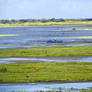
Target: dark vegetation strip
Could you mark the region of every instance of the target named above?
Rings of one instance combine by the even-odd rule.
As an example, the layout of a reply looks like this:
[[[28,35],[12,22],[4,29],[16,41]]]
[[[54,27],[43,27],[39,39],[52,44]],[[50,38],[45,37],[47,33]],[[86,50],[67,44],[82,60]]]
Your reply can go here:
[[[57,19],[53,18],[51,19],[27,19],[13,20],[0,20],[0,27],[21,27],[34,26],[64,26],[71,25],[69,26],[78,25],[80,26],[81,25],[92,25],[92,19],[80,19],[82,20],[78,19],[67,19],[69,20],[65,19],[61,19],[63,18]]]

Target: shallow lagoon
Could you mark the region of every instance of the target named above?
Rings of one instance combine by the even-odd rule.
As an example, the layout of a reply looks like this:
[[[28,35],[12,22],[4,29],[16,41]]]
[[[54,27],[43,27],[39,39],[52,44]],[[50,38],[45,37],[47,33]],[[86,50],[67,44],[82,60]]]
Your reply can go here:
[[[28,48],[36,46],[92,46],[92,37],[88,37],[88,36],[92,36],[92,30],[82,30],[85,29],[92,29],[92,26],[73,26],[77,29],[73,31],[69,29],[72,29],[72,26],[68,27],[70,26],[63,26],[59,27],[61,26],[55,27],[57,26],[48,26],[46,27],[16,27],[0,28],[0,35],[16,35],[14,36],[6,36],[0,37],[0,49],[11,48]],[[47,44],[48,39],[49,40],[54,40],[52,39],[61,40],[64,42],[60,44]],[[17,34],[17,38],[16,36]]]

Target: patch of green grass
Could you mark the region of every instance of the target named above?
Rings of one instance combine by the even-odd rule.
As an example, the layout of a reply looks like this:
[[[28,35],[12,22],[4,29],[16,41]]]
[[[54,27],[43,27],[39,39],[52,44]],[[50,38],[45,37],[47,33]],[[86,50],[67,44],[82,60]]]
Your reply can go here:
[[[27,49],[4,49],[2,50],[1,48],[0,53],[0,57],[36,57],[51,56],[87,56],[92,55],[92,46],[75,46],[73,47],[57,47],[45,48],[47,47],[43,48],[39,48]]]
[[[92,36],[79,36],[81,37],[76,37],[79,38],[92,38]]]
[[[12,36],[21,36],[17,34],[2,34],[4,35],[0,35],[0,37]]]
[[[87,81],[92,81],[92,63],[86,63],[88,62],[84,63],[80,62],[72,63],[73,62],[66,63],[62,62],[64,63],[32,63],[24,64],[26,63],[8,64],[0,64],[0,82],[6,82],[4,83],[9,82],[13,83],[11,82],[17,83],[32,82],[78,82],[82,81],[80,82]]]

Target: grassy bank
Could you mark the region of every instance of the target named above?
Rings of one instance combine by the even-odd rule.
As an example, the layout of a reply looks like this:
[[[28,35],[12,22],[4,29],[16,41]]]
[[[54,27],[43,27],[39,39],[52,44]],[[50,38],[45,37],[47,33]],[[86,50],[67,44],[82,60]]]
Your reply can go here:
[[[24,64],[26,63],[16,64],[0,64],[0,82],[12,82],[17,83],[32,82],[78,82],[82,81],[80,82],[87,81],[92,81],[92,63],[82,63],[78,62],[76,63],[70,62],[68,63],[32,63]]]
[[[23,23],[9,24],[0,24],[0,27],[21,27],[34,26],[65,26],[69,25],[70,26],[77,25],[81,26],[79,25],[92,25],[92,21],[67,21],[63,22],[48,22],[44,23],[40,22],[30,23],[29,22]]]
[[[72,47],[59,47],[45,48],[47,47],[43,48],[39,48],[27,49],[1,49],[0,52],[0,57],[36,57],[51,56],[85,56],[92,55],[92,46],[86,46],[88,47],[84,46],[76,46]]]

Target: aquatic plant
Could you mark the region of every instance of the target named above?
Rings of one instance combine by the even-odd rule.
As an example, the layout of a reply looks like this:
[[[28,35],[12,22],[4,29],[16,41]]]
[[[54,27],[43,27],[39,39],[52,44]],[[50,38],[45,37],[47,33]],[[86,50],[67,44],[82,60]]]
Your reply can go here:
[[[39,92],[92,92],[92,90],[88,89],[80,89],[76,90],[66,89],[68,90],[65,89],[63,90],[56,90],[52,91],[54,90],[46,91],[36,91]]]
[[[73,26],[72,30],[76,30]]]
[[[92,36],[81,36],[76,38],[87,38],[85,39],[89,38],[92,38]]]
[[[2,34],[4,35],[0,35],[0,37],[12,36],[20,36],[17,34]]]
[[[63,90],[62,88],[57,88],[57,89],[55,89],[53,88],[52,90],[44,91],[44,90],[36,91],[36,92],[92,92],[92,89],[90,89],[88,88],[86,89],[86,88],[83,89],[82,87],[81,89],[74,88],[73,90],[71,87],[70,89],[66,89],[65,87]],[[27,91],[20,91],[20,92],[27,92]],[[12,92],[15,92],[15,91],[12,91]],[[76,89],[76,90],[75,89]],[[28,92],[29,92],[29,91]],[[31,92],[31,91],[30,91]]]

